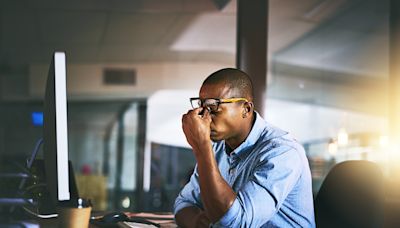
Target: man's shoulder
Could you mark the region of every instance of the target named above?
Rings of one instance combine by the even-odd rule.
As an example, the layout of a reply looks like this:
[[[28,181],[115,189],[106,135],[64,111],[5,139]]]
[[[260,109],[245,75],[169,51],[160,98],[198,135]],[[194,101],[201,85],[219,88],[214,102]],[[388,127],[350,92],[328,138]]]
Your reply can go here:
[[[299,144],[298,142],[292,134],[266,121],[264,121],[264,129],[262,133],[260,135],[260,139],[257,141],[260,143],[268,143],[276,145],[284,145]]]
[[[270,157],[278,156],[284,153],[292,152],[296,152],[305,153],[303,147],[290,133],[270,124],[265,121],[266,126],[266,130],[260,136],[260,138],[257,143],[256,148],[261,154],[265,154],[265,156]]]

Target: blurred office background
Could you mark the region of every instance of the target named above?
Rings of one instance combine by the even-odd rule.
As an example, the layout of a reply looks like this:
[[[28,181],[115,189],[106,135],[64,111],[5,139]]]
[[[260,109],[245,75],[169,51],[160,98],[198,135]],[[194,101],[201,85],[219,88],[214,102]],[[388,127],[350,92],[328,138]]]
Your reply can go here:
[[[68,117],[69,155],[75,170],[79,191],[94,201],[95,209],[104,210],[151,211],[170,211],[177,193],[185,183],[195,163],[194,158],[181,130],[180,116],[190,108],[189,97],[196,96],[203,79],[220,68],[235,67],[236,47],[236,0],[139,0],[53,1],[1,0],[0,5],[0,160],[4,162],[25,160],[43,135],[40,121],[47,73],[53,51],[64,50],[67,54]],[[273,124],[291,132],[305,147],[309,160],[313,178],[313,192],[317,192],[321,183],[328,171],[336,162],[352,159],[364,159],[378,162],[384,170],[388,180],[394,180],[396,175],[390,167],[398,156],[392,152],[389,131],[389,0],[269,0],[268,40],[268,70],[264,117]]]

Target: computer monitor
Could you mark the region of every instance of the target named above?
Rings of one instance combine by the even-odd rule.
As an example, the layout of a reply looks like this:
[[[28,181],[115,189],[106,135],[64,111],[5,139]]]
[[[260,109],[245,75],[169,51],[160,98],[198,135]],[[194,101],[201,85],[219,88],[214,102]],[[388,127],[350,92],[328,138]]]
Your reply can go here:
[[[43,125],[44,129],[43,139],[44,147],[44,157],[46,181],[50,196],[54,204],[60,201],[66,201],[71,199],[70,186],[68,148],[67,112],[67,101],[66,78],[66,54],[63,52],[55,52],[52,59],[49,70],[47,80],[44,103],[44,121]]]

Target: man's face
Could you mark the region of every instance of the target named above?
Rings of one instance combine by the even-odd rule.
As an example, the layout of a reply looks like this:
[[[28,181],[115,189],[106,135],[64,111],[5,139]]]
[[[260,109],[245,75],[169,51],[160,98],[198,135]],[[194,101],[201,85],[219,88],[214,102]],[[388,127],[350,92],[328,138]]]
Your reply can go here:
[[[219,104],[218,111],[210,113],[212,120],[210,128],[211,128],[211,132],[210,136],[211,140],[215,141],[226,140],[232,139],[238,136],[242,128],[244,121],[242,117],[243,110],[243,106],[241,102],[236,103],[227,103]],[[200,99],[211,98],[230,98],[237,97],[234,92],[227,86],[223,83],[218,83],[216,84],[206,84],[201,87],[199,95]]]

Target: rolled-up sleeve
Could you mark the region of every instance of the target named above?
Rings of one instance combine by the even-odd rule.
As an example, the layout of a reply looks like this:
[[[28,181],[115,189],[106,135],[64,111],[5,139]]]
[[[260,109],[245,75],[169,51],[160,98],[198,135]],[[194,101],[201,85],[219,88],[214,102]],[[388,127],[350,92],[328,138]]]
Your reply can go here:
[[[279,209],[283,202],[298,180],[302,172],[302,167],[301,160],[295,148],[283,146],[276,149],[278,155],[273,157],[260,157],[259,163],[255,168],[249,181],[242,186],[237,193],[237,197],[231,207],[215,225],[218,227],[259,227],[268,222]]]
[[[201,201],[200,194],[200,190],[198,181],[197,166],[196,167],[191,177],[189,182],[186,184],[177,197],[174,204],[174,214],[176,215],[178,211],[186,207],[193,206],[195,206],[201,208],[203,207]]]

